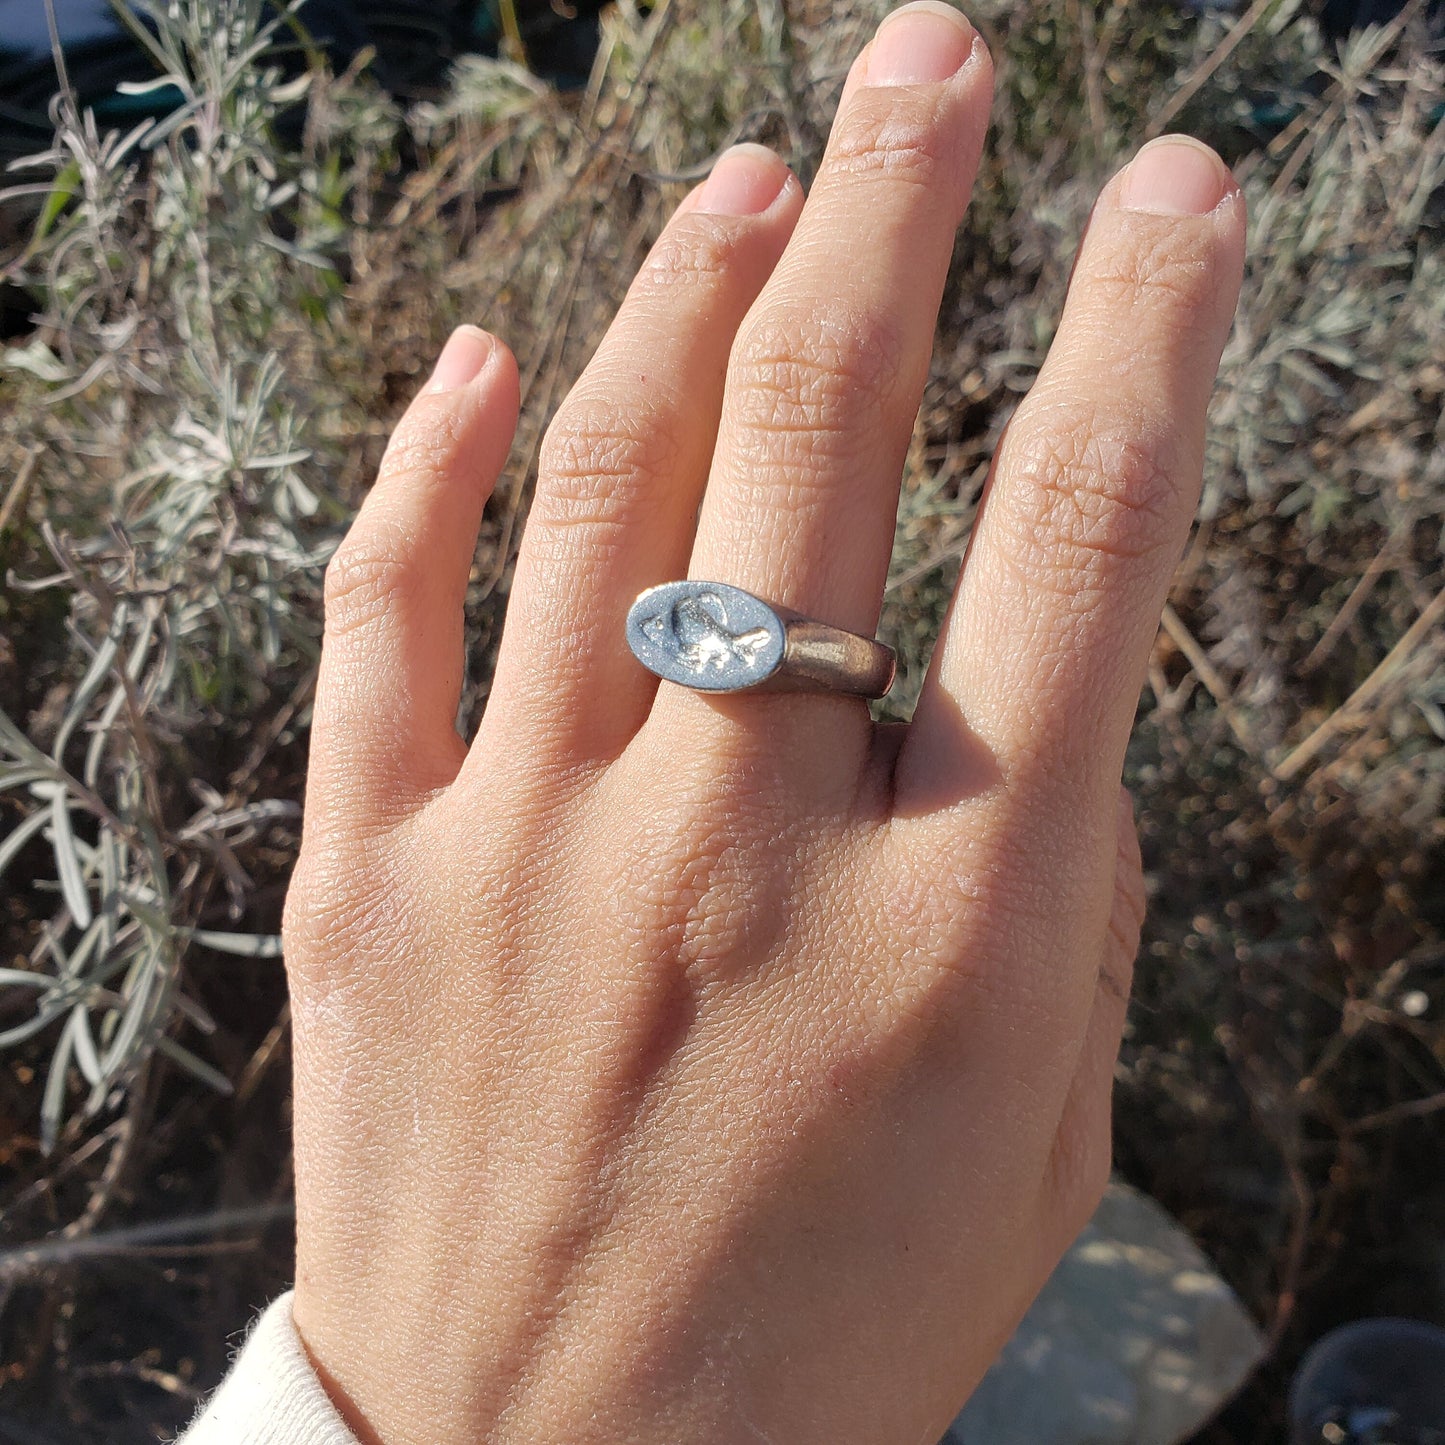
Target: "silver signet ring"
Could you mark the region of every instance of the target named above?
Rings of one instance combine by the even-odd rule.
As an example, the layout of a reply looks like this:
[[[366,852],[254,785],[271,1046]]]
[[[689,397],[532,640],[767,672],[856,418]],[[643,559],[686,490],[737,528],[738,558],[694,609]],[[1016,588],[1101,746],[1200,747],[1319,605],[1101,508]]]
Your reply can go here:
[[[717,582],[684,580],[660,584],[640,594],[629,611],[626,624],[627,641],[635,657],[658,677],[701,691],[722,693],[749,690],[782,691],[834,691],[875,699],[888,693],[896,671],[895,651],[873,639],[827,625],[766,602],[737,587]]]

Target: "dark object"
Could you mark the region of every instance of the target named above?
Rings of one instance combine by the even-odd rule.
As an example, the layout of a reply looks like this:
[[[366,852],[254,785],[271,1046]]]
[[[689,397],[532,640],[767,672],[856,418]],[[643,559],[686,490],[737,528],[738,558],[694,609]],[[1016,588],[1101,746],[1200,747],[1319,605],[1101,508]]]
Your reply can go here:
[[[487,0],[303,0],[296,20],[339,70],[370,46],[374,51],[373,71],[382,85],[405,100],[443,89],[450,63],[464,53],[497,54],[502,34],[496,5]],[[102,125],[125,126],[148,114],[162,114],[176,99],[164,95],[128,96],[118,93],[120,83],[154,79],[155,63],[119,20],[109,0],[53,0],[61,49],[81,107],[94,109]],[[0,0],[0,161],[43,149],[53,136],[47,106],[57,87],[45,0]],[[518,0],[517,22],[532,71],[562,88],[584,84],[598,45],[598,15],[604,0],[583,0],[561,7],[544,0]],[[296,72],[305,65],[304,50],[292,28],[284,25],[275,33],[274,62]]]
[[[1357,29],[1387,24],[1395,19],[1405,7],[1405,0],[1325,0],[1321,15],[1321,27],[1327,36],[1338,39]],[[1432,0],[1429,10],[1432,16],[1439,17],[1442,8],[1437,0]]]
[[[497,55],[502,47],[500,0],[302,0],[292,21],[277,26],[266,61],[293,75],[302,72],[317,46],[339,72],[368,52],[370,75],[402,102],[443,94],[453,61],[465,54]],[[156,61],[119,17],[111,0],[52,0],[60,49],[79,108],[93,112],[101,129],[127,130],[148,118],[161,118],[181,104],[180,92],[169,86],[128,95],[119,88],[127,82],[152,82],[157,75]],[[55,135],[49,107],[59,87],[45,0],[0,0],[0,189],[7,185],[7,164],[49,148]],[[599,46],[599,0],[513,0],[517,26],[531,72],[563,90],[585,85]],[[0,264],[19,250],[36,215],[33,202],[0,203]],[[27,333],[33,307],[23,290],[0,277],[0,342]],[[296,105],[277,118],[278,141],[284,146],[296,146],[302,133],[305,105]],[[284,0],[263,0],[274,14]],[[134,6],[137,22],[146,24],[144,9]]]
[[[1409,0],[1322,0],[1313,8],[1323,34],[1332,41],[1344,40],[1353,32],[1367,27],[1385,25],[1397,18]],[[1197,13],[1222,12],[1228,15],[1240,14],[1245,8],[1244,0],[1181,0],[1184,5]],[[1430,0],[1426,10],[1435,26],[1438,40],[1440,23],[1445,18],[1445,0]]]
[[[1390,1318],[1360,1320],[1333,1330],[1308,1350],[1296,1374],[1289,1395],[1290,1445],[1445,1445],[1445,1330],[1422,1321]]]

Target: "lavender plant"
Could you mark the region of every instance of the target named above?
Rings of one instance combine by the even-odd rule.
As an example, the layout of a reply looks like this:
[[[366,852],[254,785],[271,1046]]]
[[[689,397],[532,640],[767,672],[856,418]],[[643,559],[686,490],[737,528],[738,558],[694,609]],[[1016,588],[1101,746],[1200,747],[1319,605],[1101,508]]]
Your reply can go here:
[[[30,1002],[21,1021],[0,1032],[2,1050],[58,1027],[41,1104],[41,1147],[51,1150],[73,1105],[94,1115],[160,1053],[221,1090],[228,1080],[174,1034],[212,1025],[180,986],[182,960],[197,946],[256,957],[278,954],[279,939],[244,927],[251,884],[241,854],[263,832],[298,815],[294,800],[250,797],[250,783],[213,785],[196,777],[195,753],[257,725],[264,750],[267,715],[313,664],[320,630],[313,602],[337,509],[326,506],[325,457],[297,439],[302,425],[282,356],[336,288],[323,248],[333,233],[342,162],[314,144],[293,156],[275,142],[277,118],[304,99],[313,76],[288,79],[266,58],[280,28],[295,23],[296,1],[275,14],[256,0],[138,0],[130,19],[158,66],[154,87],[174,87],[180,103],[125,135],[103,134],[61,85],[53,148],[19,164],[43,179],[8,192],[42,196],[33,238],[11,275],[42,301],[35,338],[0,353],[0,376],[33,429],[25,442],[45,518],[38,531],[53,565],[45,575],[10,576],[11,589],[63,597],[68,662],[30,726],[0,710],[0,872],[33,866],[36,928],[23,966],[0,969],[0,990]],[[224,899],[229,928],[201,927]],[[377,99],[374,119],[385,134],[388,104]]]

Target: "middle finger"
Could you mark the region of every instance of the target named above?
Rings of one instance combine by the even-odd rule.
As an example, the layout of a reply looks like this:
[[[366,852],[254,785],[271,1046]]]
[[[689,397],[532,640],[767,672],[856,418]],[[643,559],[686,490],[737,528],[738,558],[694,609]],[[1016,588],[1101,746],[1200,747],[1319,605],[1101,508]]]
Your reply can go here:
[[[956,230],[974,180],[992,96],[991,64],[984,44],[961,14],[936,0],[925,0],[889,15],[851,72],[822,166],[794,236],[739,332],[732,350],[716,451],[699,521],[690,575],[729,583],[834,625],[870,634],[876,625],[891,547],[902,467],[929,364],[934,327]]]

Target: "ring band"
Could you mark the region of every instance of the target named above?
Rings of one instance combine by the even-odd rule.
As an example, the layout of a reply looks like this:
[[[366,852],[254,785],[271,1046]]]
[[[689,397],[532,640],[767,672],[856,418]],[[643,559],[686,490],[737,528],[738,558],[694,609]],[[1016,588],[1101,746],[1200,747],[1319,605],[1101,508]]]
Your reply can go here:
[[[764,601],[736,587],[718,582],[684,580],[665,583],[640,593],[629,611],[626,624],[627,642],[637,660],[661,678],[698,690],[717,693],[745,691],[830,691],[877,699],[887,694],[897,670],[894,650],[871,638],[833,627]]]

